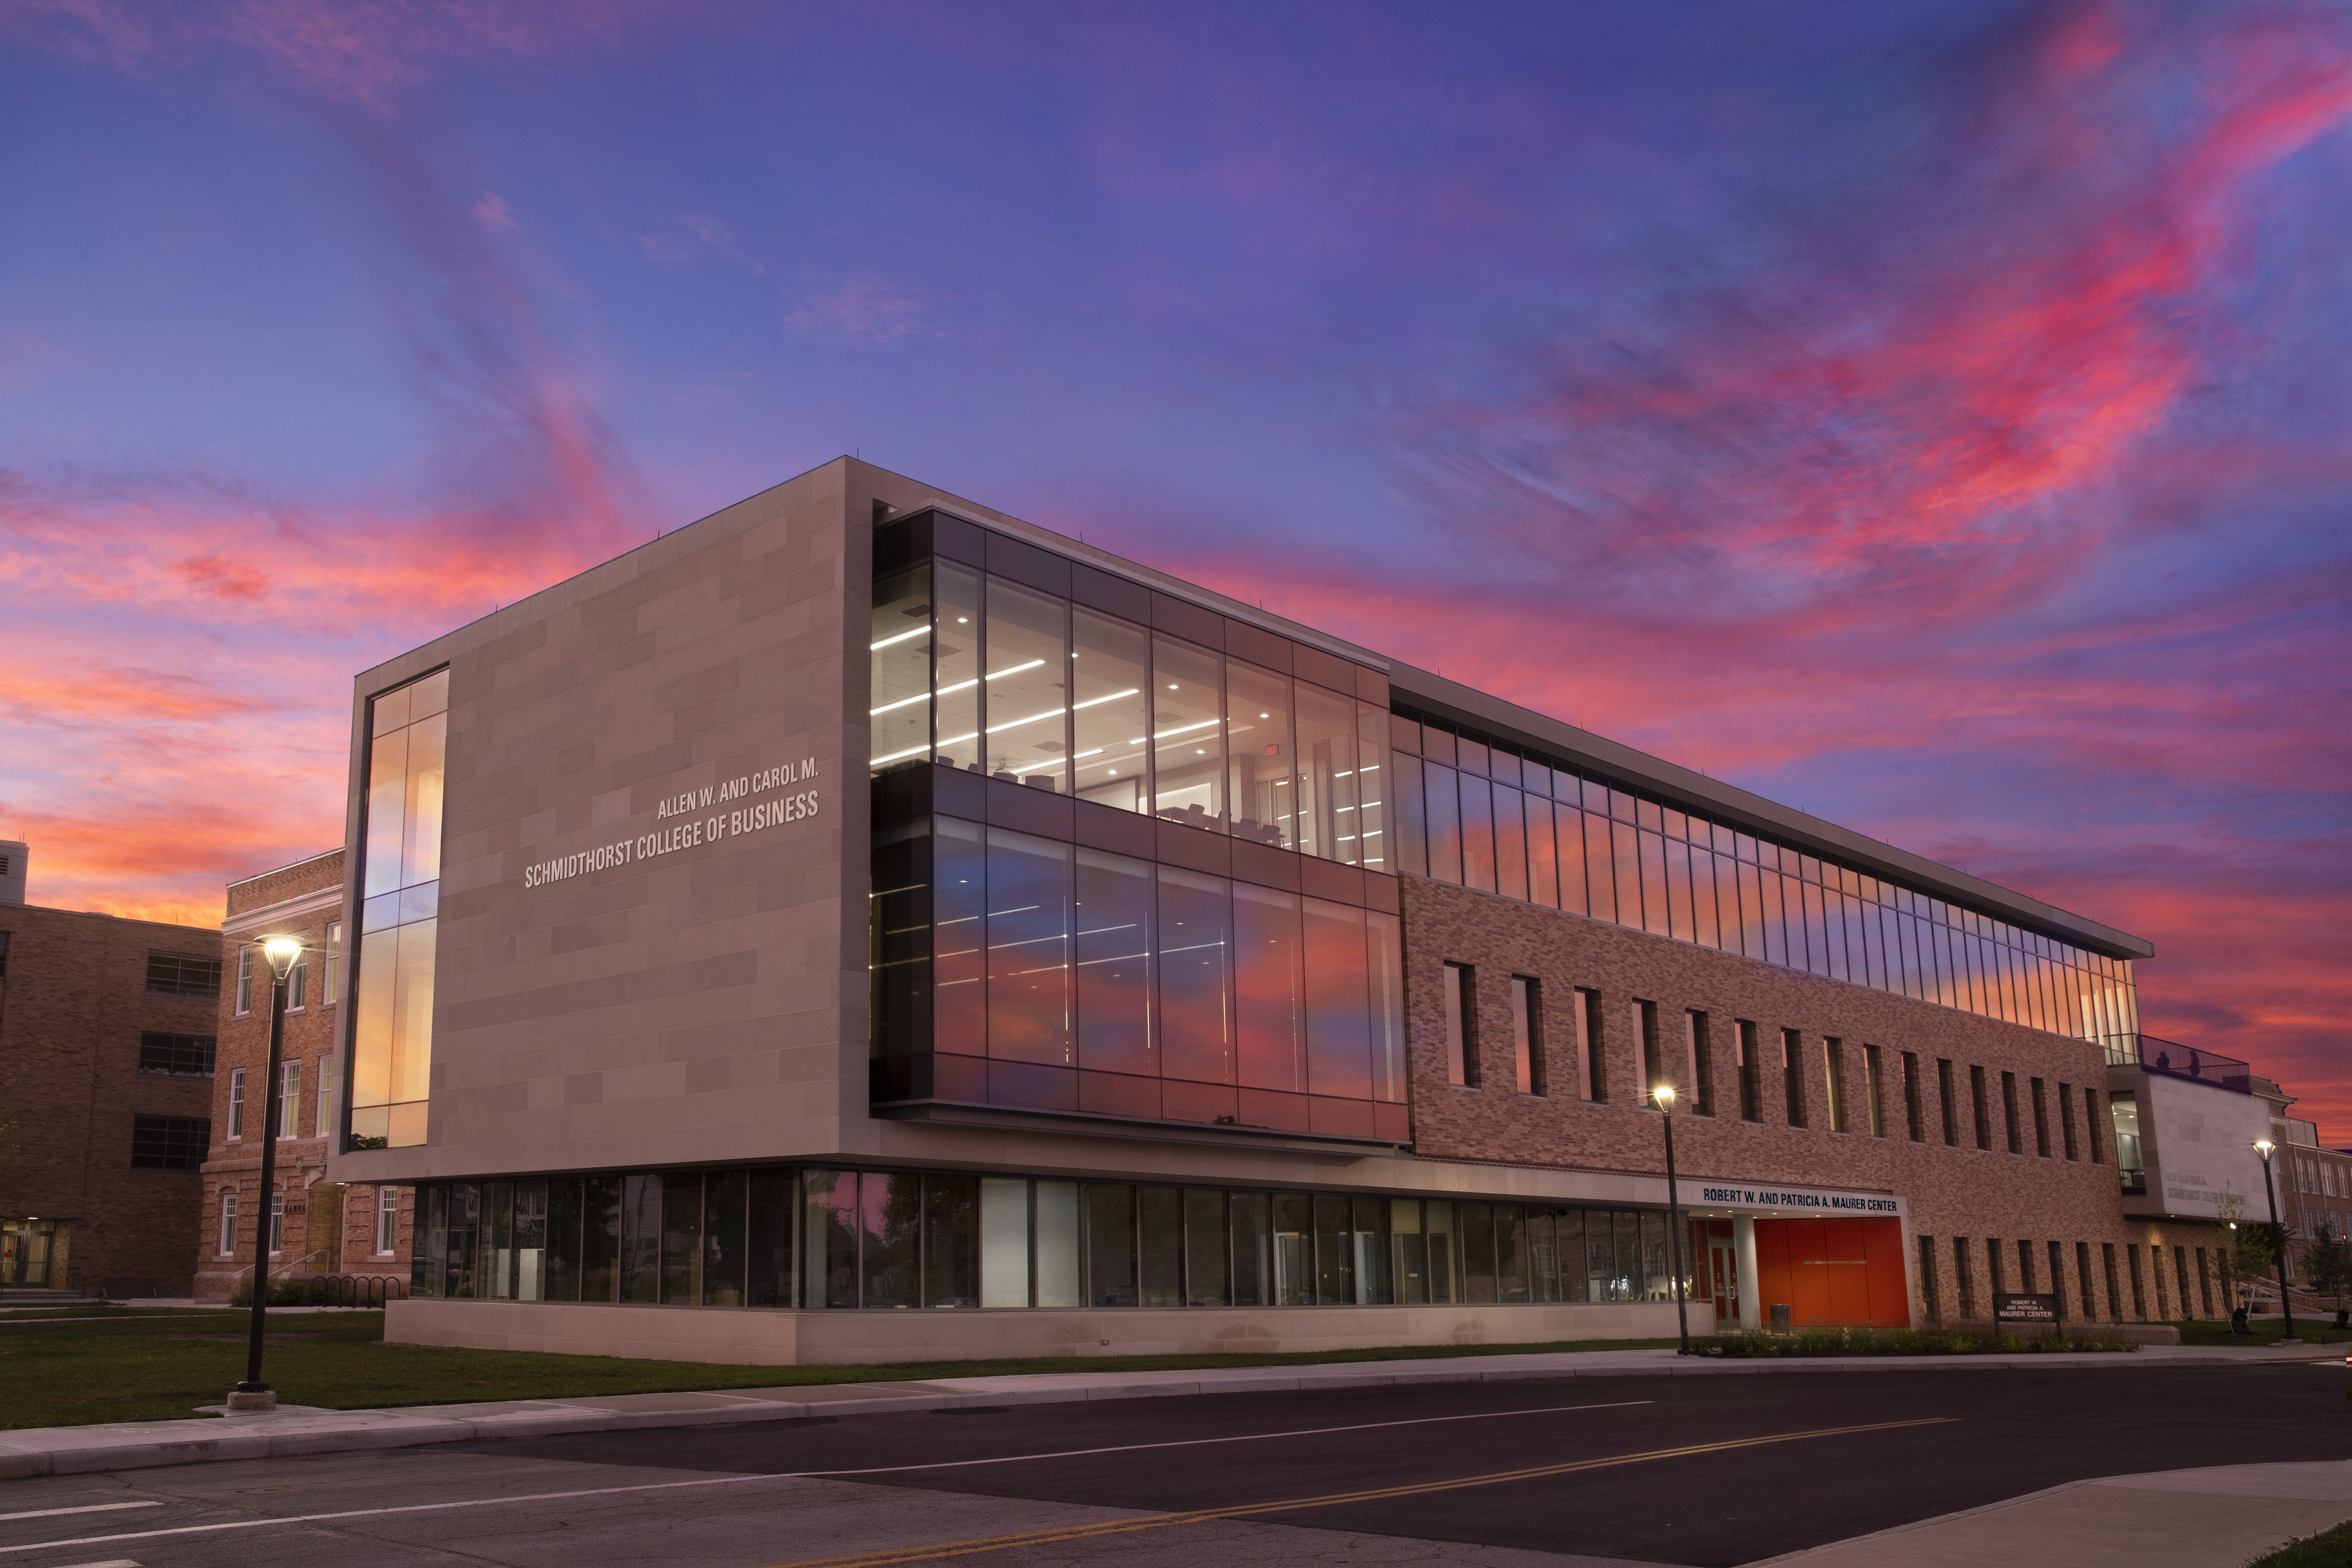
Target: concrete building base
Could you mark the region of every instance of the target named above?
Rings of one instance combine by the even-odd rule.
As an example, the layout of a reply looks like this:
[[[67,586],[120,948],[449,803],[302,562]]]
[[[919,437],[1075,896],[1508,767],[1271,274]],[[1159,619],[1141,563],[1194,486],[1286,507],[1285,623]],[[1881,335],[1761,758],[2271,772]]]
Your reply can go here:
[[[983,1311],[737,1311],[687,1308],[431,1300],[394,1300],[386,1304],[385,1342],[744,1364],[825,1365],[1042,1357],[1351,1352],[1385,1347],[1551,1343],[1578,1341],[1674,1338],[1678,1328],[1671,1301],[1551,1305]],[[1715,1331],[1712,1304],[1692,1302],[1688,1322],[1694,1336]]]

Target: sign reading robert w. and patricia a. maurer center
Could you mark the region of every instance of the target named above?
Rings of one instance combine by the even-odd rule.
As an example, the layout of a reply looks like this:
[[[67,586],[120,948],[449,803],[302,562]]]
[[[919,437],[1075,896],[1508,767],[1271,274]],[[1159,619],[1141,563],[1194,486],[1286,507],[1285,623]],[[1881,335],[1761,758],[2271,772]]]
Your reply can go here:
[[[816,817],[820,795],[814,787],[778,795],[792,785],[815,783],[819,765],[814,757],[782,764],[714,784],[682,790],[657,802],[654,829],[588,849],[530,864],[521,875],[524,889],[535,889],[552,882],[643,861]]]
[[[1702,1184],[1696,1203],[1704,1205],[1719,1205],[1818,1215],[1894,1215],[1901,1213],[1901,1201],[1892,1197],[1769,1187]],[[1685,1194],[1684,1202],[1694,1202]]]

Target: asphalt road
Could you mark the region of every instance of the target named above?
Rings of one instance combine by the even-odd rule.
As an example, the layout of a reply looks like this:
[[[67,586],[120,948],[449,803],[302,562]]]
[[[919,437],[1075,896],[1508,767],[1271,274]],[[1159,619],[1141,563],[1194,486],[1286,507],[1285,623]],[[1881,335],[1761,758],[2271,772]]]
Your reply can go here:
[[[720,1568],[982,1561],[1009,1567],[1102,1562],[1474,1564],[1492,1568],[1618,1562],[1738,1564],[2089,1477],[2264,1460],[2352,1458],[2352,1371],[2337,1365],[1637,1378],[1180,1397],[592,1435],[0,1483],[0,1568],[310,1565],[697,1563]]]

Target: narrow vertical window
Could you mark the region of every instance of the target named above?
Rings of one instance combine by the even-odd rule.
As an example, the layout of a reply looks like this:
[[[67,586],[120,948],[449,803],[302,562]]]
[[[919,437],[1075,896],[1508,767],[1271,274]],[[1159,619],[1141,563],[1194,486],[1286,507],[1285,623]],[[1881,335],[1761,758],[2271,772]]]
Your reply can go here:
[[[2008,1290],[2002,1265],[2002,1250],[1999,1239],[1988,1237],[1984,1240],[1988,1268],[1987,1280],[1990,1292],[1997,1297]]]
[[[2099,1135],[2099,1111],[2097,1092],[2086,1086],[2084,1091],[2084,1127],[2089,1162],[2095,1165],[2103,1163],[2102,1146]]]
[[[1643,1088],[1647,1109],[1655,1109],[1654,1092],[1660,1085],[1668,1081],[1661,1057],[1656,1026],[1656,1007],[1654,1002],[1636,1000],[1633,1003],[1632,1021],[1640,1043],[1643,1070]]]
[[[1885,1138],[1886,1133],[1884,1102],[1883,1049],[1875,1045],[1864,1044],[1865,1106],[1869,1132],[1872,1137]]]
[[[1919,1279],[1926,1317],[1931,1323],[1941,1323],[1944,1318],[1937,1274],[1937,1260],[1933,1238],[1923,1235],[1917,1238]]]
[[[289,1011],[302,1011],[307,1004],[308,991],[307,949],[298,956],[289,972],[287,982],[287,1006]]]
[[[1848,1131],[1846,1099],[1843,1079],[1844,1057],[1842,1039],[1829,1037],[1824,1039],[1825,1105],[1829,1121],[1829,1131],[1843,1133]]]
[[[1448,1080],[1453,1085],[1470,1087],[1475,1084],[1476,1055],[1473,1032],[1475,1028],[1475,993],[1470,967],[1448,962],[1442,967]]]
[[[1924,1121],[1919,1077],[1919,1061],[1916,1052],[1903,1051],[1902,1056],[1903,1091],[1906,1120],[1906,1131],[1909,1141],[1918,1142],[1924,1140]]]
[[[1543,1094],[1538,988],[1537,981],[1522,976],[1511,977],[1511,998],[1513,1017],[1515,1084],[1518,1093]]]
[[[1601,1003],[1598,990],[1580,988],[1576,992],[1577,1005],[1575,1012],[1579,1057],[1580,1090],[1585,1100],[1598,1104],[1607,1100]]]
[[[2051,1152],[2046,1089],[2044,1080],[2037,1077],[2031,1079],[2031,1098],[2037,1156],[2047,1159]]]
[[[232,1256],[235,1250],[238,1197],[233,1190],[221,1193],[217,1247],[218,1256],[225,1258]]]
[[[322,1055],[318,1060],[315,1121],[314,1136],[324,1137],[329,1133],[331,1106],[333,1058]]]
[[[283,1251],[285,1193],[281,1189],[270,1194],[268,1218],[268,1252],[272,1257],[278,1256]]]
[[[396,1250],[397,1224],[399,1202],[399,1188],[388,1184],[379,1188],[376,1216],[375,1251],[378,1255],[390,1256]]]
[[[1980,1151],[1990,1151],[1990,1127],[1985,1068],[1979,1065],[1972,1065],[1969,1069],[1970,1098],[1974,1121],[1975,1145]]]
[[[1955,1091],[1955,1066],[1949,1059],[1938,1058],[1938,1089],[1944,1142],[1948,1147],[1958,1147],[1958,1134]]]
[[[1972,1282],[1969,1267],[1969,1248],[1968,1237],[1955,1237],[1952,1240],[1956,1283],[1960,1318],[1965,1321],[1975,1317]]]
[[[1788,1123],[1790,1127],[1801,1129],[1807,1125],[1803,1082],[1801,1037],[1799,1030],[1784,1028],[1781,1032],[1781,1068]]]
[[[281,1141],[299,1136],[300,1116],[301,1064],[298,1060],[280,1063],[281,1078],[278,1089],[278,1110],[277,1136]]]
[[[245,1090],[246,1068],[232,1068],[230,1077],[227,1139],[236,1140],[242,1138],[244,1126]]]
[[[340,998],[341,963],[343,925],[340,920],[326,923],[320,1003],[321,1006],[335,1005]]]
[[[2007,1151],[2011,1154],[2020,1154],[2022,1151],[2020,1110],[2015,1073],[2004,1071],[2000,1074],[2004,1129]]]
[[[352,1027],[353,1070],[348,1089],[351,1109],[350,1144],[354,1149],[412,1146],[425,1142],[430,1071],[449,672],[445,669],[375,698],[370,705],[371,737],[366,764],[356,1004]]]
[[[2075,1162],[2078,1158],[2074,1110],[2074,1090],[2071,1085],[2062,1082],[2058,1085],[2058,1112],[2063,1156],[2067,1162]]]
[[[1686,1013],[1688,1067],[1694,1114],[1711,1118],[1715,1113],[1712,1088],[1712,1065],[1708,1015],[1705,1011],[1693,1009]]]
[[[239,946],[235,994],[235,1012],[236,1016],[247,1016],[251,1009],[253,949],[248,946]]]
[[[1757,1028],[1753,1021],[1736,1020],[1736,1043],[1740,1115],[1743,1121],[1757,1122],[1761,1121],[1760,1097],[1759,1080],[1759,1048]]]

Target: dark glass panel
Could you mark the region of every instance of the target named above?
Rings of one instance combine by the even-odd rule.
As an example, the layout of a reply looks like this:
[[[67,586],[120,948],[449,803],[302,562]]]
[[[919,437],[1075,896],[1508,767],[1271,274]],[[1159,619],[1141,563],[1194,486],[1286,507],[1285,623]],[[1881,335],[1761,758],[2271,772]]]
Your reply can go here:
[[[1494,1226],[1496,1269],[1496,1300],[1503,1304],[1524,1304],[1531,1299],[1523,1210],[1517,1205],[1499,1205],[1496,1206]]]
[[[1462,837],[1459,773],[1430,762],[1423,764],[1427,831],[1428,873],[1434,879],[1457,885],[1463,882]]]
[[[1611,825],[1616,888],[1616,919],[1619,923],[1636,930],[1643,928],[1643,871],[1638,831],[1629,823],[1613,820]],[[1663,904],[1658,918],[1664,922]]]
[[[1422,764],[1413,757],[1399,755],[1391,765],[1390,831],[1394,837],[1394,870],[1413,875],[1431,875]]]
[[[980,1305],[981,1243],[979,1176],[933,1173],[921,1177],[923,1210],[921,1248],[923,1282],[922,1303],[929,1308],[975,1308]]]
[[[1230,1194],[1231,1236],[1233,1268],[1233,1304],[1236,1306],[1263,1306],[1274,1303],[1272,1235],[1268,1194],[1255,1192],[1237,1192]]]
[[[1641,1258],[1640,1237],[1641,1216],[1637,1212],[1615,1211],[1612,1215],[1615,1247],[1616,1292],[1612,1300],[1642,1300],[1643,1279]]]
[[[1389,718],[1390,744],[1396,752],[1419,755],[1422,744],[1422,727],[1418,722],[1400,715],[1391,714]]]
[[[1393,1257],[1389,1230],[1391,1202],[1384,1198],[1359,1197],[1352,1201],[1355,1226],[1353,1261],[1357,1301],[1360,1304],[1391,1304],[1395,1299],[1390,1262]]]
[[[621,1245],[622,1180],[618,1175],[603,1174],[585,1177],[583,1190],[581,1301],[611,1303],[618,1300]]]
[[[704,1210],[701,1273],[702,1304],[712,1306],[731,1307],[744,1305],[747,1175],[740,1167],[706,1172],[704,1185]]]
[[[748,1276],[744,1304],[756,1307],[788,1308],[798,1305],[793,1288],[793,1233],[794,1214],[799,1205],[799,1173],[790,1169],[763,1168],[751,1173],[748,1181],[746,1251]]]
[[[1715,854],[1695,843],[1690,850],[1695,940],[1700,946],[1719,948],[1724,944],[1718,919]]]
[[[1485,743],[1464,737],[1457,741],[1458,766],[1462,772],[1484,777],[1489,773],[1490,755],[1488,748]]]
[[[1243,1086],[1303,1093],[1307,1087],[1304,1050],[1305,998],[1301,958],[1301,921],[1297,896],[1242,882],[1233,884],[1239,1081]]]
[[[1556,1237],[1556,1217],[1549,1210],[1529,1214],[1527,1224],[1529,1297],[1537,1304],[1548,1304],[1559,1300],[1559,1262]]]
[[[1563,803],[1555,806],[1556,835],[1559,851],[1559,908],[1580,915],[1591,912],[1587,889],[1585,818],[1581,811]]]
[[[1162,1069],[1167,1078],[1196,1082],[1234,1082],[1234,1016],[1229,970],[1232,950],[1231,885],[1222,879],[1162,866],[1159,868],[1159,960]]]
[[[1331,860],[1356,863],[1359,774],[1356,725],[1357,705],[1352,696],[1333,692],[1302,679],[1294,684],[1297,763],[1292,807],[1295,847],[1301,852]],[[1366,774],[1364,783],[1376,779],[1377,774]]]
[[[1497,784],[1494,788],[1495,849],[1496,859],[1496,890],[1504,896],[1523,900],[1528,898],[1528,855],[1526,822],[1528,804],[1520,792]]]
[[[1277,1194],[1274,1195],[1274,1227],[1275,1300],[1277,1305],[1313,1305],[1312,1198],[1303,1194]]]
[[[1073,1066],[1075,1047],[1070,955],[1073,846],[993,828],[988,831],[987,915],[989,1055],[993,1059],[1060,1066]]]
[[[1150,1016],[1154,901],[1150,864],[1083,847],[1076,851],[1075,948],[1079,1065],[1088,1069],[1154,1076],[1159,1073]]]
[[[1301,900],[1305,921],[1304,963],[1307,1058],[1307,1091],[1320,1095],[1363,1099],[1373,1096],[1370,981],[1365,910],[1314,899]]]
[[[1452,769],[1456,763],[1457,753],[1454,735],[1441,725],[1430,724],[1423,727],[1422,755],[1428,760]]]
[[[980,574],[958,564],[937,559],[933,565],[936,603],[933,669],[935,758],[952,766],[978,772],[982,743],[980,715],[982,612]]]
[[[918,1269],[921,1212],[921,1178],[914,1173],[864,1173],[859,1179],[860,1275],[864,1307],[912,1308],[919,1301]]]
[[[661,1178],[660,1300],[664,1305],[701,1305],[701,1270],[703,1240],[703,1173],[673,1172]]]
[[[1091,1184],[1085,1186],[1089,1303],[1097,1307],[1132,1307],[1138,1304],[1134,1226],[1135,1189],[1130,1185]]]
[[[548,1233],[549,1237],[546,1300],[553,1301],[575,1301],[580,1299],[582,1261],[581,1246],[581,1183],[578,1177],[556,1178],[549,1184]]]
[[[1165,636],[1154,636],[1152,674],[1155,813],[1168,819],[1220,834],[1225,831],[1222,673],[1218,654]]]
[[[1227,1197],[1222,1189],[1187,1188],[1183,1194],[1186,1300],[1192,1306],[1221,1307],[1231,1304],[1226,1228]]]
[[[1643,830],[1657,833],[1664,833],[1664,813],[1659,802],[1642,797],[1636,804],[1636,825]]]
[[[1399,1304],[1416,1305],[1428,1303],[1430,1288],[1427,1240],[1423,1229],[1422,1201],[1415,1199],[1394,1199],[1390,1202],[1391,1222],[1393,1240],[1395,1299]]]
[[[626,1174],[622,1177],[622,1202],[620,1251],[620,1300],[626,1303],[656,1304],[660,1294],[660,1249],[663,1210],[663,1179],[658,1173]]]
[[[1350,1199],[1341,1195],[1316,1194],[1314,1201],[1316,1233],[1316,1300],[1323,1305],[1353,1304],[1355,1300],[1354,1237],[1350,1218]]]
[[[1666,891],[1665,852],[1664,839],[1656,833],[1644,830],[1639,836],[1643,917],[1642,928],[1654,934],[1672,935],[1672,927]]]
[[[447,1244],[443,1294],[447,1299],[475,1299],[480,1219],[480,1184],[476,1183],[457,1183],[450,1184],[447,1215]]]
[[[1425,1200],[1423,1206],[1423,1224],[1426,1247],[1429,1300],[1437,1305],[1462,1300],[1460,1253],[1456,1205],[1452,1200]]]
[[[932,607],[929,591],[929,563],[926,563],[876,582],[872,593],[869,649],[870,759],[875,770],[929,756],[931,749],[930,711]]]
[[[1676,941],[1696,941],[1696,917],[1694,913],[1689,847],[1686,843],[1669,837],[1664,843],[1664,872],[1670,933]]]
[[[1487,1203],[1465,1202],[1458,1205],[1461,1217],[1463,1270],[1465,1289],[1464,1300],[1470,1304],[1491,1304],[1496,1300],[1494,1205]]]
[[[1180,1188],[1148,1185],[1138,1188],[1139,1305],[1146,1307],[1169,1308],[1183,1306],[1183,1201]]]
[[[981,826],[955,819],[932,819],[932,1050],[974,1058],[986,1055],[986,1001],[983,942],[986,877]]]
[[[1488,781],[1465,770],[1459,774],[1464,885],[1482,891],[1496,891],[1494,826],[1493,786]]]
[[[412,1247],[411,1294],[432,1299],[441,1295],[446,1282],[447,1189],[445,1184],[424,1184],[417,1188]]]
[[[803,1172],[804,1208],[800,1229],[804,1253],[801,1273],[807,1293],[806,1307],[853,1308],[858,1306],[858,1227],[856,1173],[814,1168]]]
[[[1401,921],[1398,916],[1380,911],[1366,911],[1370,993],[1371,1004],[1370,1032],[1372,1098],[1381,1102],[1401,1105],[1406,1100],[1406,1031],[1402,992]]]
[[[1587,1264],[1584,1210],[1570,1209],[1562,1211],[1556,1216],[1556,1242],[1558,1250],[1559,1279],[1559,1300],[1580,1303],[1590,1299],[1590,1275]]]
[[[483,1184],[478,1270],[476,1293],[482,1300],[513,1299],[516,1286],[512,1226],[512,1184],[500,1182]]]

